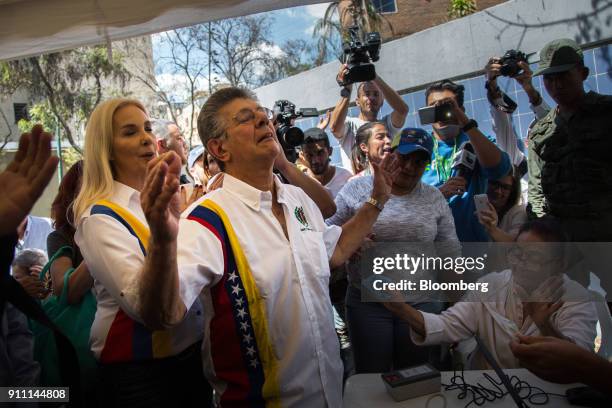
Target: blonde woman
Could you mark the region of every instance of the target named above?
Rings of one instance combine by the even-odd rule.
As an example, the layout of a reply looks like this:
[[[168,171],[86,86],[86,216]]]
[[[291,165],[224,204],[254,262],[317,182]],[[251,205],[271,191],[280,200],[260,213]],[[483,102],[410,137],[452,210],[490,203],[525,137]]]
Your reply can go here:
[[[98,105],[89,119],[86,130],[82,187],[75,201],[74,212],[77,225],[75,239],[92,274],[98,307],[91,330],[90,341],[91,348],[100,368],[102,406],[148,406],[193,405],[195,400],[201,403],[207,389],[210,400],[210,388],[203,376],[200,354],[203,326],[201,306],[196,302],[180,325],[168,331],[152,331],[145,327],[140,316],[137,289],[141,271],[145,261],[149,231],[140,203],[140,192],[144,186],[147,163],[157,156],[156,143],[148,114],[140,102],[128,99],[110,99]]]

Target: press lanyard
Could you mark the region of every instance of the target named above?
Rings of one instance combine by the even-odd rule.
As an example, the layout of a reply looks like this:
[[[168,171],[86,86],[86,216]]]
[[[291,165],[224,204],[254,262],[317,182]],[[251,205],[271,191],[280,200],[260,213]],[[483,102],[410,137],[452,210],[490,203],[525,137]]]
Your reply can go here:
[[[457,144],[458,140],[455,137],[455,142],[453,148],[452,154],[449,158],[445,158],[439,155],[438,146],[438,139],[434,137],[434,151],[436,170],[438,177],[439,182],[442,183],[446,182],[450,178],[451,172],[452,162],[455,156]]]

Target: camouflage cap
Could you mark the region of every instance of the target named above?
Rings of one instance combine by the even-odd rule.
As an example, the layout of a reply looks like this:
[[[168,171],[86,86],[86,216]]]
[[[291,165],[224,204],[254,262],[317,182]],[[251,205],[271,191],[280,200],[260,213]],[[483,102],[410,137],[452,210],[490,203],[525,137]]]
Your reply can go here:
[[[538,68],[534,73],[533,76],[558,73],[570,70],[577,64],[584,61],[583,53],[579,45],[574,41],[570,39],[557,39],[559,40],[554,40],[545,45],[540,52],[540,60]]]

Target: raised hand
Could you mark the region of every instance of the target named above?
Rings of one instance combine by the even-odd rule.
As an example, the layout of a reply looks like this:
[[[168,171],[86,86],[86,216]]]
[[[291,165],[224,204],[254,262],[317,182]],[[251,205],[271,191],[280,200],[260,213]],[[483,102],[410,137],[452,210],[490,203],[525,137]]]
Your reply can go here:
[[[436,106],[446,104],[450,105],[452,112],[452,116],[454,118],[446,123],[452,124],[456,124],[462,127],[466,125],[470,120],[467,116],[465,112],[458,104],[455,97],[450,97],[439,100],[435,103]]]
[[[495,82],[497,78],[501,75],[500,71],[502,66],[500,63],[501,61],[499,57],[491,57],[485,67],[485,73],[488,81],[491,82],[491,81]]]
[[[344,80],[345,75],[349,72],[347,64],[342,64],[336,77],[336,80],[339,85],[339,86],[343,86]],[[347,88],[352,89],[352,84],[346,86]]]
[[[514,77],[515,80],[524,88],[527,86],[532,86],[532,79],[533,73],[530,68],[528,63],[523,61],[519,61],[517,65],[521,68],[522,72],[521,74]]]
[[[401,170],[399,160],[395,154],[390,154],[385,156],[379,164],[371,162],[374,174],[373,179],[373,187],[371,196],[383,204],[387,201],[391,193],[393,182]]]
[[[317,125],[318,128],[323,130],[327,128],[331,115],[331,110],[327,110],[324,116],[320,119],[318,124]]]
[[[490,202],[487,210],[477,211],[476,213],[478,220],[483,226],[488,232],[496,227],[497,227],[498,221],[498,215],[495,209]]]
[[[31,210],[37,200],[41,195],[53,176],[59,159],[51,154],[51,148],[50,144],[52,137],[49,133],[43,132],[42,126],[36,124],[30,133],[24,133],[20,138],[18,151],[14,158],[0,175],[0,235],[7,235],[15,232],[18,226]]]
[[[144,187],[141,193],[141,205],[151,231],[152,237],[156,242],[171,242],[176,240],[181,209],[181,203],[179,191],[179,182],[181,161],[177,154],[170,151],[149,162],[147,170],[147,174]]]

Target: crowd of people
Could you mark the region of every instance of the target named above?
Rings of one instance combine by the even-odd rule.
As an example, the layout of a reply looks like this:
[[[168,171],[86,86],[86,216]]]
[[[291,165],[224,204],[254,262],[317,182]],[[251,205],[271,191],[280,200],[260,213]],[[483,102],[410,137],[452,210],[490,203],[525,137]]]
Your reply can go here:
[[[570,242],[609,242],[612,229],[612,164],[606,156],[612,145],[605,132],[612,96],[583,91],[588,72],[579,45],[563,38],[545,45],[535,73],[522,61],[515,79],[528,95],[535,118],[527,136],[528,151],[512,123],[512,101],[496,85],[501,72],[500,58],[492,57],[484,70],[495,135],[484,135],[464,110],[464,88],[449,79],[430,84],[425,91],[426,106],[449,106],[452,120],[432,123],[432,132],[403,126],[410,107],[381,77],[355,85],[358,117],[347,117],[353,85],[342,86],[338,103],[315,128],[306,129],[296,164],[289,161],[280,144],[273,111],[261,106],[253,92],[235,86],[215,91],[200,110],[197,125],[202,144],[189,149],[176,123],[151,118],[140,101],[114,97],[98,104],[86,123],[83,158],[66,172],[52,205],[50,222],[28,214],[53,174],[58,159],[50,154],[50,135],[37,126],[22,136],[16,157],[0,175],[0,231],[3,272],[0,302],[0,386],[66,385],[65,371],[57,368],[63,354],[54,326],[32,310],[39,310],[63,330],[77,352],[83,398],[87,406],[246,406],[341,407],[343,380],[355,373],[380,373],[428,362],[444,370],[450,367],[448,351],[478,335],[502,368],[525,367],[548,381],[563,382],[581,381],[610,394],[610,378],[588,374],[587,367],[611,373],[612,365],[594,354],[598,313],[585,288],[566,273],[581,255]],[[425,293],[406,300],[394,292],[382,301],[368,301],[362,264],[368,249],[379,242],[379,248],[436,246],[440,258],[456,258],[466,254],[464,243],[507,243],[509,252],[496,254],[495,268],[476,278],[491,287],[489,295],[469,293],[458,299],[433,299]],[[534,75],[542,75],[544,87],[558,106],[549,108],[531,82]],[[478,351],[465,358],[466,368],[490,368]],[[333,136],[340,145],[341,166],[331,165]],[[467,150],[475,158],[472,167],[459,169],[457,161]],[[590,268],[605,284],[611,280],[608,271]],[[393,108],[391,114],[378,118],[384,100]],[[441,272],[436,278],[445,282],[458,276]],[[341,65],[337,80],[342,84],[348,67]],[[485,196],[485,208],[476,203]]]

